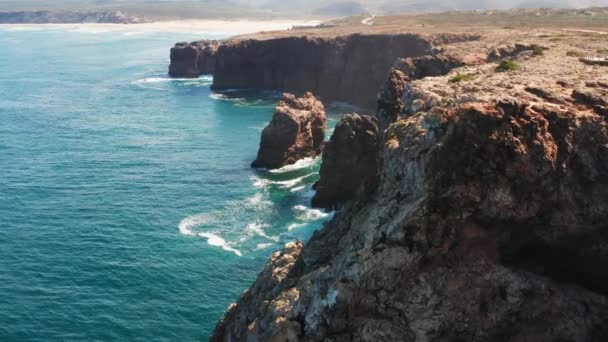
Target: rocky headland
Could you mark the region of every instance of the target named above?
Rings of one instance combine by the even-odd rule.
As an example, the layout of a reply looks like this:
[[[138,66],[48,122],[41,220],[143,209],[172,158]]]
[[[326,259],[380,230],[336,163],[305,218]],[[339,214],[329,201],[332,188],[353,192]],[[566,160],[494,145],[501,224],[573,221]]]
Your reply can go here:
[[[580,62],[580,55],[602,52],[605,36],[586,32],[566,33],[549,30],[509,32],[493,31],[481,38],[428,50],[426,55],[397,57],[387,69],[378,95],[376,116],[346,115],[339,123],[325,149],[316,198],[320,207],[341,208],[330,221],[305,244],[295,241],[274,254],[256,281],[228,311],[213,334],[212,341],[603,341],[608,339],[608,229],[605,222],[608,218],[608,70],[605,66]]]
[[[275,112],[269,124],[263,129],[259,151],[256,159],[251,166],[257,168],[275,169],[295,163],[300,159],[317,157],[321,152],[324,144],[326,125],[326,115],[323,103],[316,99],[312,93],[307,93],[299,98],[291,94],[284,94],[276,107]]]
[[[366,109],[375,108],[375,95],[385,80],[387,71],[399,57],[421,57],[446,44],[479,39],[479,35],[457,34],[408,34],[354,34],[332,37],[310,37],[306,36],[254,39],[247,37],[238,37],[221,42],[200,41],[189,43],[178,43],[171,51],[170,75],[176,77],[197,77],[203,74],[213,74],[214,78],[212,89],[216,90],[257,88],[300,94],[310,91],[327,103],[334,101],[348,102]]]

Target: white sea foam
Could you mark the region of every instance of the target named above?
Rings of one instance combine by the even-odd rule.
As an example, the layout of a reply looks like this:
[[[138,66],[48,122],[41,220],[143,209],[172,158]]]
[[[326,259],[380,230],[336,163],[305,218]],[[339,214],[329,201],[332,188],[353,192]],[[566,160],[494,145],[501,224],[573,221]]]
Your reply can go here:
[[[315,175],[315,173],[310,173],[303,176],[288,180],[282,181],[275,181],[261,178],[254,176],[251,178],[255,187],[261,188],[266,187],[270,185],[274,185],[284,189],[291,189],[295,187],[311,176]]]
[[[292,231],[297,229],[306,225],[305,223],[292,223],[294,224],[290,224],[287,229],[289,230],[287,231]]]
[[[295,187],[290,190],[293,194],[293,192],[298,192],[306,189],[306,186],[305,185],[301,186]]]
[[[199,214],[187,217],[180,222],[178,226],[179,230],[182,235],[195,236],[196,234],[193,229],[197,226],[205,223],[209,221],[209,215]]]
[[[265,198],[263,193],[256,193],[255,195],[250,197],[245,200],[246,205],[250,207],[260,208],[265,207],[271,206],[273,203],[269,200]]]
[[[149,77],[141,79],[131,82],[133,84],[137,85],[141,84],[154,83],[162,83],[175,82],[182,83],[186,85],[194,85],[207,86],[212,84],[213,80],[212,76],[203,76],[198,78],[180,78],[158,77]]]
[[[207,243],[212,246],[220,247],[224,250],[227,251],[232,252],[238,256],[242,256],[242,253],[238,250],[234,248],[227,242],[221,237],[211,233],[203,232],[198,234],[198,236],[202,237],[207,239]]]
[[[251,235],[251,234],[260,236],[272,241],[277,242],[279,241],[279,237],[274,236],[270,236],[265,233],[264,228],[269,227],[267,224],[262,224],[255,222],[247,225],[246,230],[246,234]]]
[[[256,245],[256,250],[260,250],[269,248],[275,245],[274,243],[261,243]]]
[[[318,160],[318,158],[305,158],[299,160],[295,163],[290,165],[287,165],[281,168],[275,170],[271,170],[268,172],[273,173],[284,173],[291,172],[310,167],[315,164]]]
[[[315,209],[309,208],[303,205],[297,205],[293,207],[293,210],[297,212],[297,217],[299,220],[306,221],[310,221],[317,220],[319,219],[328,217],[330,214],[318,209]]]

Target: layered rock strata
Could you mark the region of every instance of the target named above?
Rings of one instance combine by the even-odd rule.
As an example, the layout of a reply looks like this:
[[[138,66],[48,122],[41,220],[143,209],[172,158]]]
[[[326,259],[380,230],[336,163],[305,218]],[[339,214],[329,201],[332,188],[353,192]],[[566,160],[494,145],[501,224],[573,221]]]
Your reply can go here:
[[[278,104],[272,119],[262,132],[260,147],[256,160],[252,163],[252,167],[274,169],[294,163],[301,159],[317,157],[321,152],[324,143],[326,124],[326,116],[323,104],[310,93],[306,93],[303,97],[299,98],[290,94],[283,94],[282,98]]]
[[[315,234],[305,247],[293,243],[275,255],[252,287],[229,310],[215,330],[212,341],[602,341],[608,339],[608,247],[608,125],[595,107],[604,105],[593,94],[602,92],[603,74],[592,68],[574,66],[557,50],[542,57],[522,59],[520,71],[496,74],[494,65],[461,68],[445,76],[406,82],[397,69],[382,94],[379,113],[387,128],[380,130],[378,185],[375,193],[349,201],[330,223]],[[472,76],[465,81],[449,82],[458,73]],[[560,81],[560,76],[573,71],[568,83]],[[560,103],[545,99],[549,94]]]
[[[354,34],[345,36],[331,37],[289,37],[269,39],[236,39],[225,41],[209,56],[201,59],[215,64],[213,68],[201,67],[199,47],[197,42],[188,45],[178,44],[172,51],[170,75],[180,77],[194,77],[211,71],[214,75],[213,90],[238,89],[266,89],[301,94],[309,90],[326,102],[345,101],[366,109],[375,109],[376,94],[386,78],[386,74],[397,57],[416,57],[425,55],[442,45],[479,39],[477,35],[455,34],[429,35],[413,34],[389,34],[367,35]]]
[[[312,200],[313,207],[332,209],[340,207],[345,202],[354,198],[358,192],[369,193],[374,192],[377,182],[378,144],[378,127],[376,117],[354,114],[350,114],[345,116],[338,122],[329,142],[326,145],[322,155],[322,162],[320,172],[320,179],[314,186],[316,192]]]

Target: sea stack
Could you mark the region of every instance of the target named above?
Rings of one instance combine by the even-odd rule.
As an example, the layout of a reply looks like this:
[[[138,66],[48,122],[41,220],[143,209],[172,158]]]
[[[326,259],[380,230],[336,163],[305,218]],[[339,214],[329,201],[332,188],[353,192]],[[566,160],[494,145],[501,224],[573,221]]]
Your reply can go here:
[[[272,119],[262,132],[260,147],[257,158],[251,165],[255,168],[261,168],[274,169],[293,164],[301,159],[316,157],[322,152],[326,127],[326,115],[324,105],[310,93],[306,93],[303,97],[299,98],[291,94],[283,94],[282,98],[276,107],[274,115]]]
[[[312,200],[313,207],[331,209],[341,206],[345,201],[353,199],[359,191],[369,192],[373,190],[377,182],[378,154],[378,126],[376,117],[354,114],[348,114],[343,117],[336,126],[335,130],[325,148],[323,152],[319,181],[314,186],[316,192]]]

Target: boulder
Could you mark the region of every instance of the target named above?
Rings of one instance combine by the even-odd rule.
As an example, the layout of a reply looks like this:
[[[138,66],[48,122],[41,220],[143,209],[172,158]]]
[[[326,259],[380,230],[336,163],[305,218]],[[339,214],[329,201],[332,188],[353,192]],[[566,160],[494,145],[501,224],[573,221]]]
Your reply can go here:
[[[323,104],[310,93],[306,93],[303,97],[299,98],[291,94],[283,94],[282,98],[278,104],[272,119],[262,132],[261,142],[257,158],[251,165],[255,168],[261,168],[274,169],[293,164],[299,160],[305,158],[316,157],[321,153],[324,143],[326,124],[326,116]]]

